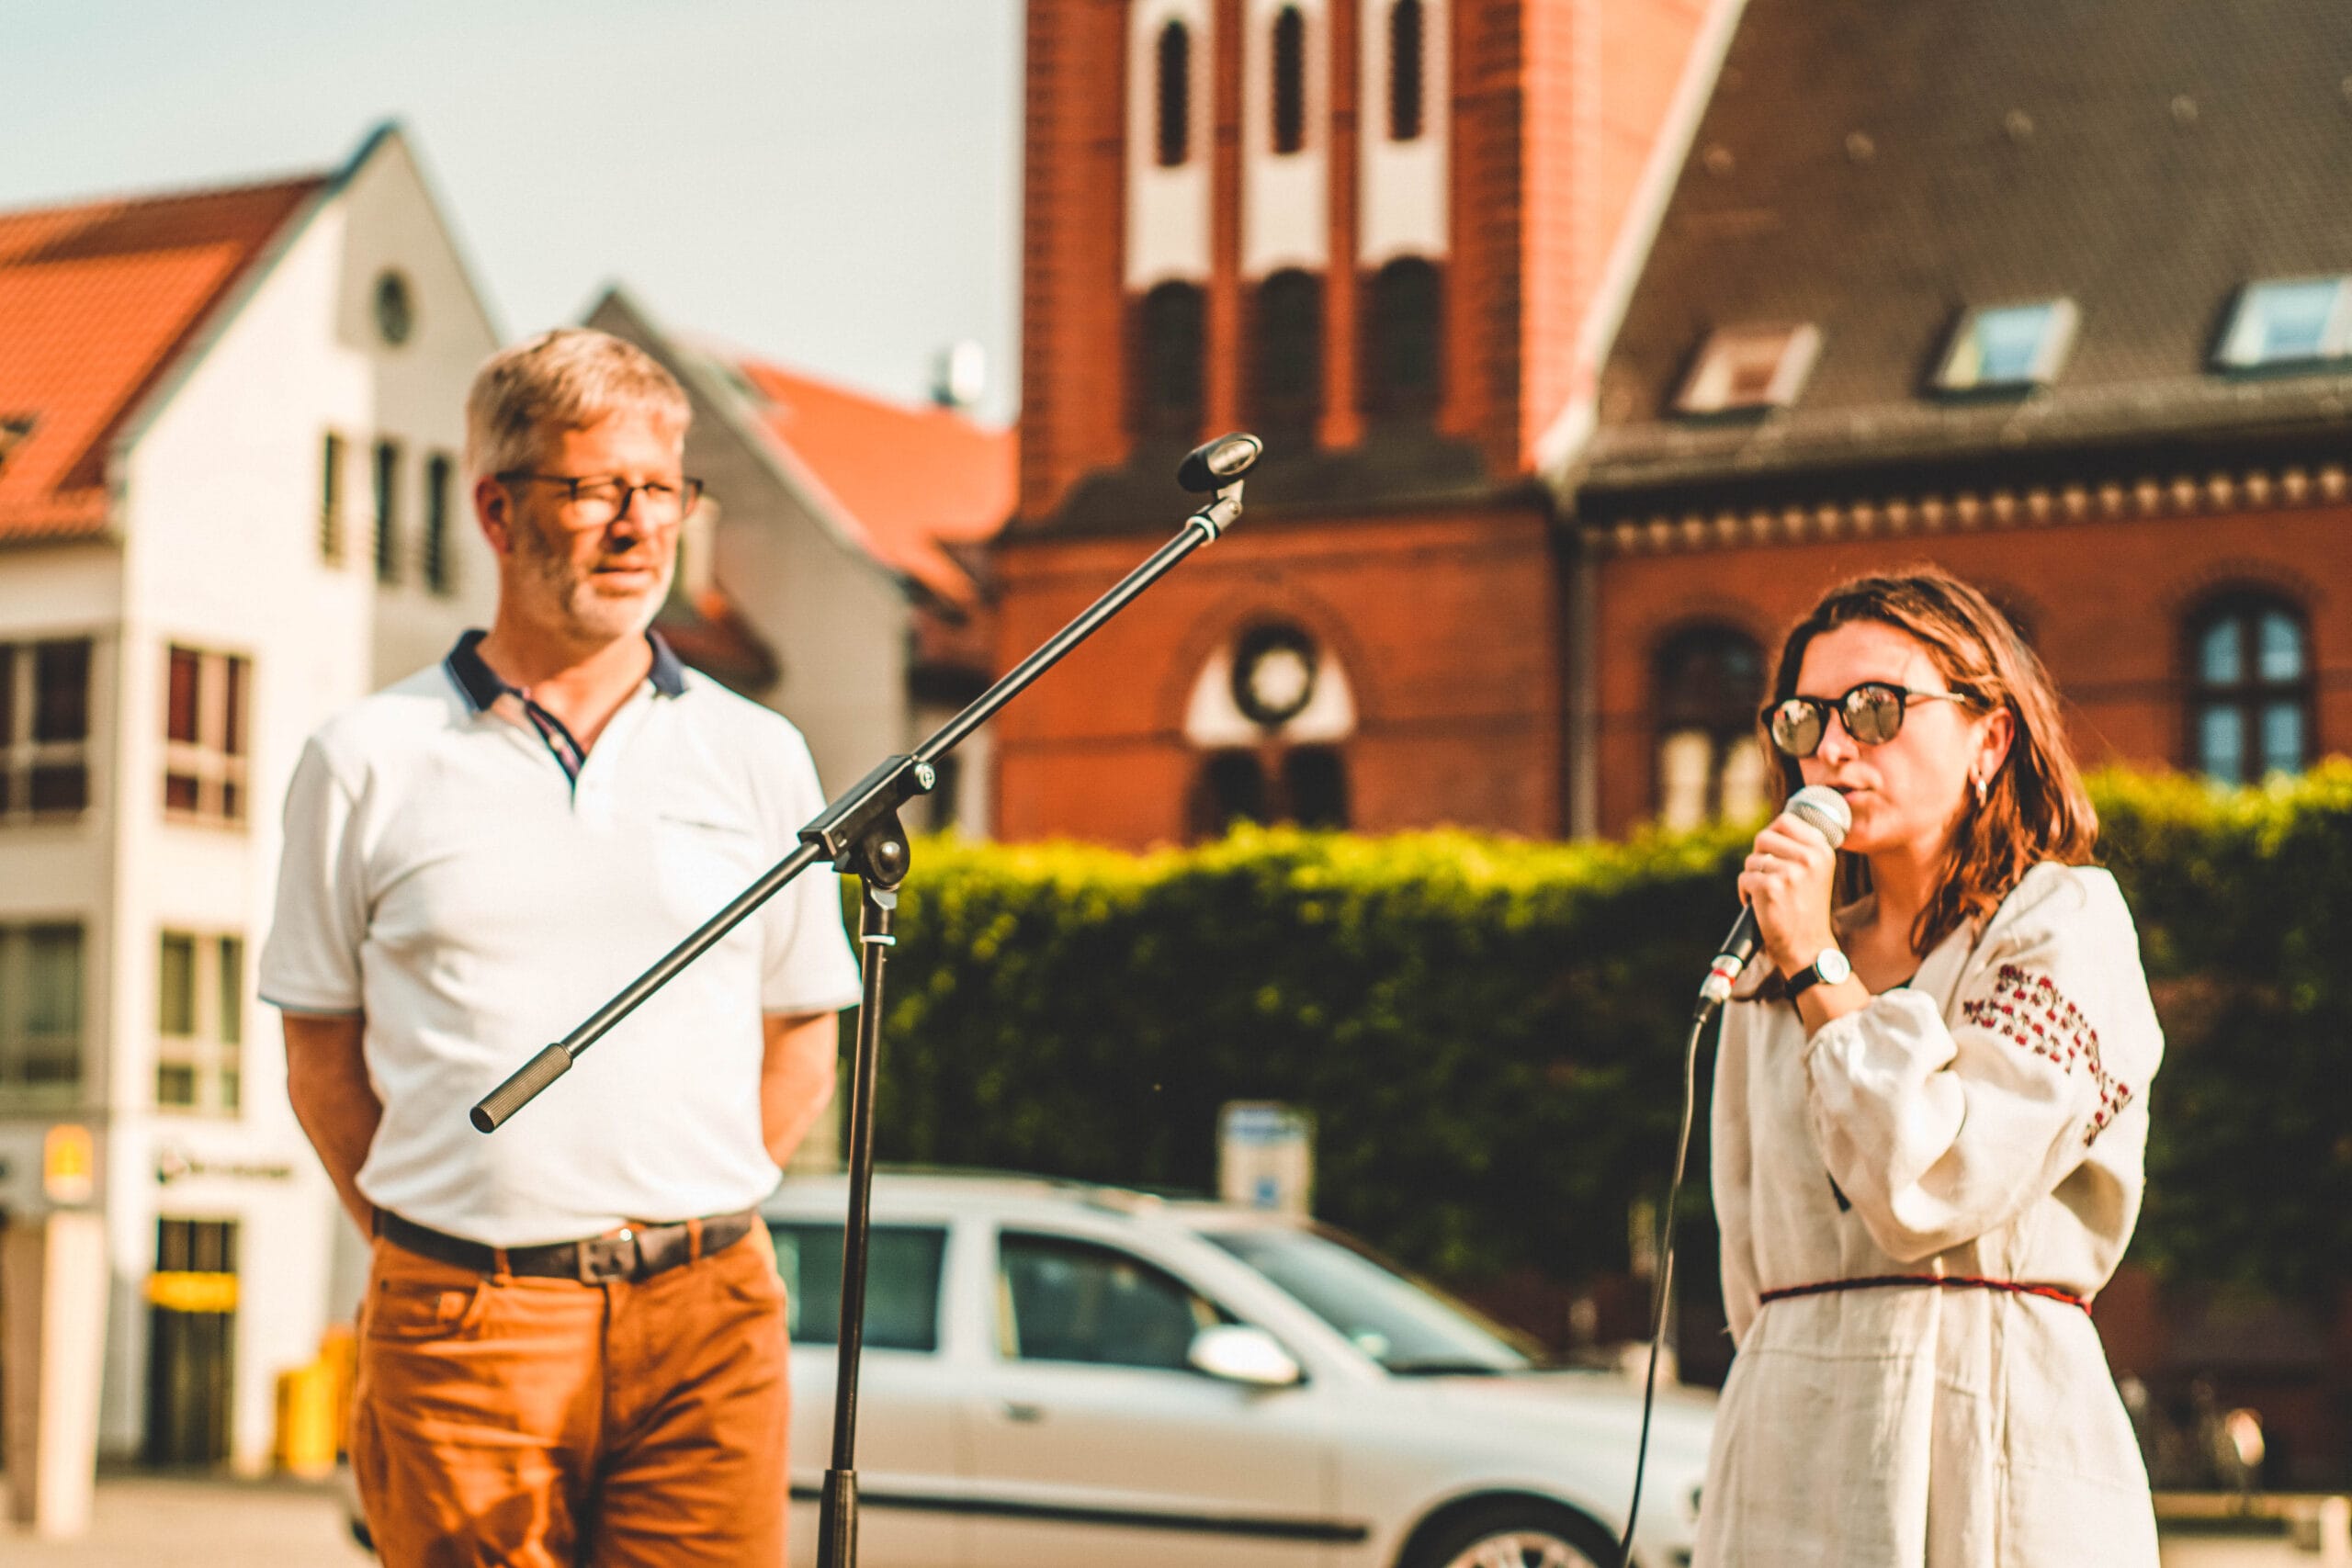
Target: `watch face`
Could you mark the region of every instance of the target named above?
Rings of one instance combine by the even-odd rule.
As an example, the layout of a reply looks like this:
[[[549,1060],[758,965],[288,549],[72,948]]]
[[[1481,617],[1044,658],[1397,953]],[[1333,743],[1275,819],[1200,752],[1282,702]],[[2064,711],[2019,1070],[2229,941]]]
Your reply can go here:
[[[1850,961],[1840,950],[1832,947],[1821,953],[1815,960],[1815,966],[1822,980],[1826,983],[1837,984],[1850,976],[1852,971]]]

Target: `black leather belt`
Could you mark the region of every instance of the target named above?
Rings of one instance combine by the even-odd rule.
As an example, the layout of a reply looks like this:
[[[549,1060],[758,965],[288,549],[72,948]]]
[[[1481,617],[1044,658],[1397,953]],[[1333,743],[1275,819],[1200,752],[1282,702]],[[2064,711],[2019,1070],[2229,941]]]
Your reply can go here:
[[[760,1221],[751,1211],[668,1224],[630,1225],[610,1235],[561,1243],[500,1248],[447,1235],[379,1209],[375,1230],[383,1239],[412,1253],[482,1274],[575,1280],[587,1284],[641,1280],[715,1253],[744,1237]]]

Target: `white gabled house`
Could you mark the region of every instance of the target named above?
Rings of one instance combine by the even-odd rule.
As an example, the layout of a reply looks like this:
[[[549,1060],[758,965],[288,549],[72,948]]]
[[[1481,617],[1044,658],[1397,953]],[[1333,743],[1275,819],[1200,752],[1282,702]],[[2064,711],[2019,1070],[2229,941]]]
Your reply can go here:
[[[251,976],[271,914],[283,788],[306,736],[336,708],[439,657],[463,626],[486,623],[495,584],[461,474],[464,391],[499,335],[440,206],[401,130],[384,126],[339,171],[261,184],[0,214],[0,1215],[41,1213],[43,1142],[55,1124],[88,1130],[110,1269],[98,1446],[108,1454],[262,1468],[269,1460],[277,1376],[309,1360],[356,1292],[356,1246],[287,1105],[277,1019],[254,1000]]]

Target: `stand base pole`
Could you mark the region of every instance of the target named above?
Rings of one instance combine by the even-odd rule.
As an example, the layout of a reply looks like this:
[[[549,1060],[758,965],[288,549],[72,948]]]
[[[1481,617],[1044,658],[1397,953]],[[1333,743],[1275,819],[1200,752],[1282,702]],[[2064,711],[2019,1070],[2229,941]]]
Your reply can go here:
[[[830,1470],[825,1473],[821,1495],[817,1561],[819,1568],[850,1568],[856,1561],[857,1490],[856,1472],[853,1470]]]

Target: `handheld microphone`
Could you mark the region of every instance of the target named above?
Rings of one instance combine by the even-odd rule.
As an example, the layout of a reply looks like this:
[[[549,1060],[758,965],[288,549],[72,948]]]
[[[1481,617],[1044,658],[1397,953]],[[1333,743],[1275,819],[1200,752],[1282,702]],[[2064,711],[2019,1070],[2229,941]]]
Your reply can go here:
[[[1700,991],[1694,1017],[1702,1019],[1728,998],[1731,989],[1758,950],[1761,941],[1752,909],[1744,907],[1710,968]],[[1850,809],[1842,796],[1825,785],[1808,785],[1794,792],[1783,810],[1815,828],[1835,850],[1841,844],[1851,824]]]

